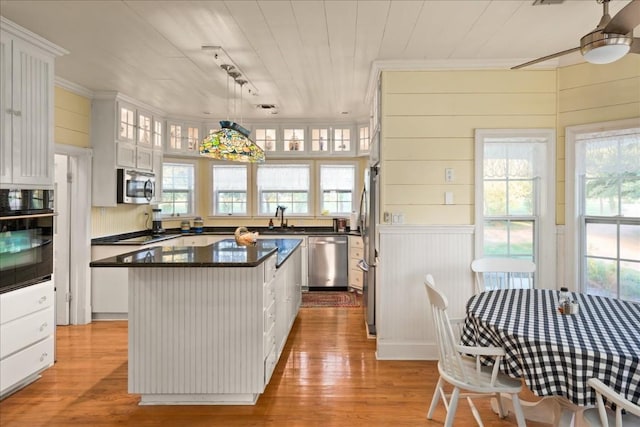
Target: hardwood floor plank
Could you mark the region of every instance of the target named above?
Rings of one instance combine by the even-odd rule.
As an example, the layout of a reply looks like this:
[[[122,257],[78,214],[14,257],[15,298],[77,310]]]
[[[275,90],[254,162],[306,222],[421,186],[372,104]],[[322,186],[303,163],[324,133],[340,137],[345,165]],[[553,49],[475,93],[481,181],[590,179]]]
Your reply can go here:
[[[38,381],[0,402],[0,427],[77,426],[321,426],[442,426],[446,415],[441,403],[432,421],[426,419],[426,413],[438,375],[435,361],[379,361],[375,359],[375,340],[366,339],[362,310],[353,308],[308,308],[300,311],[280,360],[269,385],[255,406],[138,406],[139,396],[127,394],[127,321],[97,322],[88,325],[57,327],[57,362]],[[501,421],[491,410],[487,399],[475,400],[486,427],[516,425],[513,416]],[[455,426],[469,426],[476,425],[466,402],[460,401]]]

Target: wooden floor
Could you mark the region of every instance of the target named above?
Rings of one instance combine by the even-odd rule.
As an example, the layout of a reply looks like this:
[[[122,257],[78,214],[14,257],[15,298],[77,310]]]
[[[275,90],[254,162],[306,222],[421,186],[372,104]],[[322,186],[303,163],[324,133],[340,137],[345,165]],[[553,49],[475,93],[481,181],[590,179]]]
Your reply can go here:
[[[383,426],[438,426],[443,424],[445,414],[441,403],[432,421],[426,419],[426,413],[437,378],[435,361],[377,361],[375,357],[375,340],[366,339],[361,308],[305,308],[300,311],[280,360],[269,385],[255,406],[138,406],[139,396],[127,394],[127,322],[97,322],[83,326],[57,327],[57,362],[38,381],[0,402],[0,427],[70,426]],[[490,409],[486,399],[475,400],[486,426],[515,426],[513,415],[502,421]],[[468,404],[461,400],[456,417],[455,426],[475,426]]]

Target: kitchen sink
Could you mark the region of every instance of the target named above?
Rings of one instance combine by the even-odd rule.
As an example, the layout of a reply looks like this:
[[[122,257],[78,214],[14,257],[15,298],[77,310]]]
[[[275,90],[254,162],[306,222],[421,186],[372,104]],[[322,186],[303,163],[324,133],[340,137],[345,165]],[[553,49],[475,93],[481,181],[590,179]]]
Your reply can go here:
[[[295,227],[297,228],[282,228],[284,229],[275,228],[271,230],[264,230],[258,231],[262,235],[271,235],[294,234],[305,234],[307,233],[305,229],[303,228],[299,228]]]

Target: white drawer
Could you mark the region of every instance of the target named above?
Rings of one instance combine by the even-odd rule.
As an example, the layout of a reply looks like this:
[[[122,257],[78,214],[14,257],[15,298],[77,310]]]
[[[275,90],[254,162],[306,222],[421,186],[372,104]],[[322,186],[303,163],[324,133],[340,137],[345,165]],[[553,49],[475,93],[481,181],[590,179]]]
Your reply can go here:
[[[266,307],[270,306],[273,300],[274,302],[275,298],[275,280],[271,280],[271,281],[264,284],[263,289],[263,306]]]
[[[20,352],[14,354],[0,361],[0,395],[15,385],[32,375],[37,373],[53,364],[54,341],[52,335],[46,339],[35,344]]]
[[[264,272],[265,276],[264,277],[264,281],[265,283],[270,281],[275,277],[276,271],[276,255],[271,255],[264,263],[264,268],[265,268]]]
[[[349,282],[350,286],[359,290],[363,290],[363,272],[359,269],[351,269],[349,273]]]
[[[264,324],[263,330],[264,332],[268,331],[275,322],[275,303],[274,301],[267,309],[264,309],[263,313],[264,319],[263,326]]]
[[[364,246],[363,241],[361,237],[351,237],[349,240],[350,246],[353,247],[364,248]]]
[[[355,259],[359,259],[357,260],[363,259],[364,255],[364,251],[363,248],[357,247],[351,247],[350,250],[350,258]]]
[[[47,281],[36,285],[30,286],[0,295],[0,324],[2,324],[37,311],[45,309],[53,305],[54,299],[54,290],[53,281]]]
[[[277,357],[275,346],[274,347],[267,357],[265,358],[264,367],[264,387],[268,384],[270,379],[278,360]]]
[[[47,337],[54,334],[54,315],[53,306],[4,324],[0,326],[0,359],[30,345]]]
[[[263,334],[263,357],[265,357],[271,352],[275,352],[275,347],[276,343],[275,336],[275,325],[272,325],[271,329]]]

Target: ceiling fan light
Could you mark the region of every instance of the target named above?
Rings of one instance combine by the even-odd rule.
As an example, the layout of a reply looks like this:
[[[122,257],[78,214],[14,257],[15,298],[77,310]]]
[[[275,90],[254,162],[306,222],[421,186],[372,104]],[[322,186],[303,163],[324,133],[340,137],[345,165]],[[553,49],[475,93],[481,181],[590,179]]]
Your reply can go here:
[[[614,62],[620,59],[629,52],[632,38],[626,35],[610,34],[597,32],[585,36],[581,41],[581,51],[585,60],[590,63],[597,64],[606,64]]]

